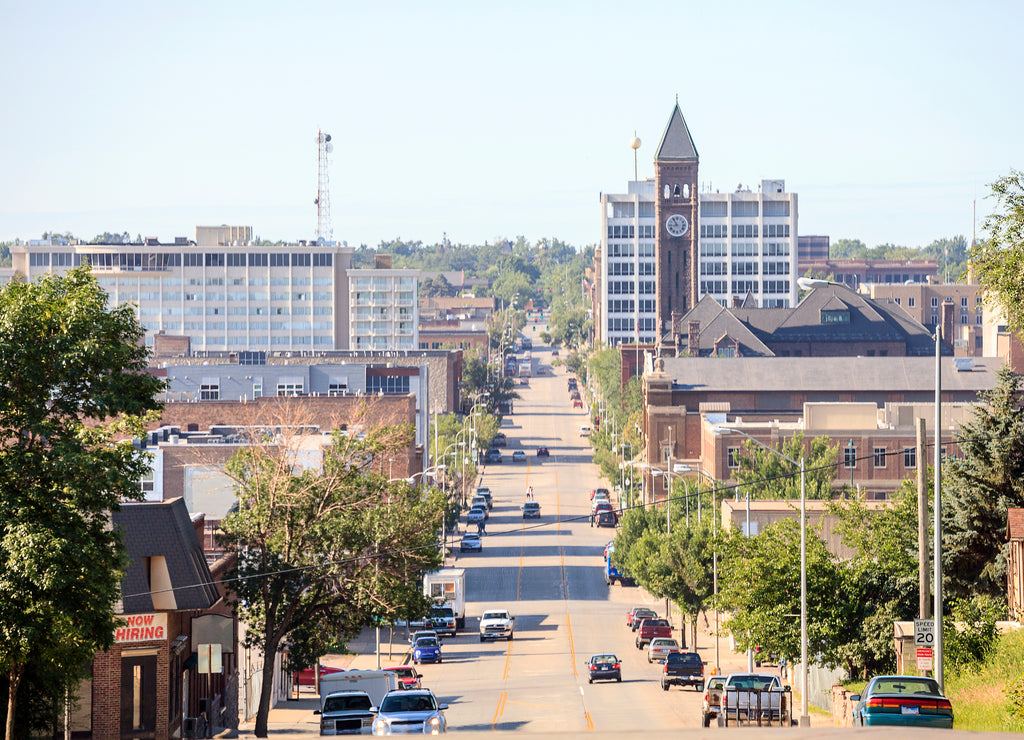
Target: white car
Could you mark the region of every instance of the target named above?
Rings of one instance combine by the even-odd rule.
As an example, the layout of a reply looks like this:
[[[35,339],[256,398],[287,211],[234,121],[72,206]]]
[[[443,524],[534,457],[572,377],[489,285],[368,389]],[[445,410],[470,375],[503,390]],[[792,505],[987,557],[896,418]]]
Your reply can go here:
[[[673,638],[654,638],[648,646],[648,662],[664,662],[668,653],[680,651],[680,647],[677,640]]]
[[[481,617],[479,629],[480,643],[490,639],[504,638],[509,641],[513,640],[514,624],[514,618],[507,609],[491,609],[485,611]]]
[[[485,520],[485,515],[483,510],[479,508],[471,508],[466,515],[466,520],[468,524],[477,524]]]
[[[589,437],[591,434],[591,427],[588,425],[582,425],[579,429],[579,435],[582,437]]]
[[[377,715],[372,724],[373,735],[409,734],[441,734],[446,732],[447,724],[444,712],[449,706],[438,703],[432,692],[428,690],[403,690],[388,692],[381,701]]]
[[[482,552],[482,541],[479,533],[466,532],[463,536],[460,543],[460,552]]]

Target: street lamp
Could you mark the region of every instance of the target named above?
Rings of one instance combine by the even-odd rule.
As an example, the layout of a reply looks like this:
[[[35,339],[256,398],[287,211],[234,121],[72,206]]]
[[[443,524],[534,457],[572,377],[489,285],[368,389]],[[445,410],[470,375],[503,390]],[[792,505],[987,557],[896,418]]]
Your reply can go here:
[[[800,573],[801,581],[800,585],[801,677],[801,709],[800,726],[809,727],[808,686],[808,672],[807,601],[806,521],[806,500],[805,455],[801,455],[799,462],[791,458],[739,429],[721,426],[715,426],[712,431],[719,434],[737,433],[753,442],[757,445],[777,455],[792,464],[799,466],[801,487],[800,524],[800,554],[801,558]]]

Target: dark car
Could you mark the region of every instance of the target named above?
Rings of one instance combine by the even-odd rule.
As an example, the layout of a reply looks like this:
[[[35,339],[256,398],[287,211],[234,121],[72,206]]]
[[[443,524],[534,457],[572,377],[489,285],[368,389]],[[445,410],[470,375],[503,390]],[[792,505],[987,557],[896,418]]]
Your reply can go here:
[[[702,689],[704,684],[704,664],[699,654],[694,652],[675,652],[667,654],[661,678],[661,688],[667,691],[671,685],[692,686],[698,690]]]
[[[540,446],[542,447],[538,447],[536,454],[537,457],[549,457],[550,453],[548,448],[544,446]]]
[[[588,682],[592,683],[596,680],[615,680],[621,683],[621,664],[619,659],[613,654],[597,654],[592,656],[587,663],[588,669]]]
[[[613,510],[601,511],[596,516],[595,522],[597,527],[615,528],[618,524],[618,513]]]
[[[853,713],[854,726],[874,726],[923,727],[952,729],[954,719],[953,710],[949,700],[943,695],[935,679],[913,676],[888,676],[873,677],[862,694],[851,696],[851,701],[856,702]]]
[[[501,451],[495,448],[492,448],[487,451],[485,458],[487,463],[494,463],[501,464],[503,460]]]
[[[491,447],[507,447],[507,436],[503,433],[499,432],[494,437],[491,442]]]

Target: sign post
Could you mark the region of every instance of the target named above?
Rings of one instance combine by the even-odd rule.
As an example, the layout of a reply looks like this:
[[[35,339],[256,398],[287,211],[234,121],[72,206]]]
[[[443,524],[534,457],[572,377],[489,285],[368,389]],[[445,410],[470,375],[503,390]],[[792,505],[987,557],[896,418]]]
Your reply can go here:
[[[914,624],[914,642],[916,650],[917,669],[923,672],[934,671],[935,619],[915,619]]]

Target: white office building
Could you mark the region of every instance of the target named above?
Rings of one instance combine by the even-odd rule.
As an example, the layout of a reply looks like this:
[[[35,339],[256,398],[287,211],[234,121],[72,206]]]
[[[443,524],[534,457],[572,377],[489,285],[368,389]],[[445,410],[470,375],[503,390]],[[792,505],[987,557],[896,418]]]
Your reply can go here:
[[[417,296],[419,271],[408,269],[362,269],[349,271],[348,275],[351,300],[350,323],[350,348],[360,350],[403,349],[419,349],[418,331],[419,321]]]
[[[785,192],[784,180],[763,180],[757,192],[741,188],[732,193],[703,193],[699,194],[698,297],[709,294],[724,305],[751,295],[760,307],[791,307],[797,303],[797,194]],[[602,194],[601,304],[597,332],[600,340],[609,345],[638,341],[642,343],[656,343],[657,316],[655,303],[656,263],[655,180],[629,181],[626,194]]]

